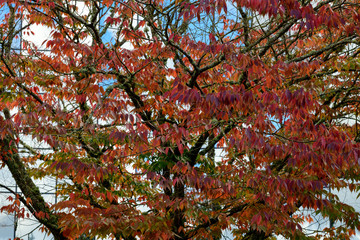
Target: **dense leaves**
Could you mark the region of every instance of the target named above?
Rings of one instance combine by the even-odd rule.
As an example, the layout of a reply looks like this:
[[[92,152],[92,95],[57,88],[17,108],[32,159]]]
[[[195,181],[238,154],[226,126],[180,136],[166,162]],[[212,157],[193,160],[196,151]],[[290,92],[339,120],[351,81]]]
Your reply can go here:
[[[358,127],[360,51],[360,5],[357,0],[326,1],[272,0],[150,1],[126,0],[80,1],[60,0],[54,1],[4,0],[0,2],[2,14],[1,24],[0,141],[1,161],[11,172],[22,192],[11,205],[2,209],[11,212],[16,211],[25,215],[19,201],[58,239],[72,239],[82,236],[111,237],[119,239],[220,239],[223,230],[228,229],[236,239],[269,239],[279,234],[287,238],[347,238],[360,228],[359,213],[339,200],[329,189],[357,189],[359,180],[360,132]],[[32,179],[53,176],[59,179],[57,193],[61,199],[56,204],[46,203]],[[323,229],[310,235],[301,226],[311,218],[306,210],[342,223],[341,227]],[[25,141],[25,137],[51,148],[52,152],[41,152]],[[19,146],[28,150],[27,154],[19,154]],[[20,41],[22,51],[13,47]]]

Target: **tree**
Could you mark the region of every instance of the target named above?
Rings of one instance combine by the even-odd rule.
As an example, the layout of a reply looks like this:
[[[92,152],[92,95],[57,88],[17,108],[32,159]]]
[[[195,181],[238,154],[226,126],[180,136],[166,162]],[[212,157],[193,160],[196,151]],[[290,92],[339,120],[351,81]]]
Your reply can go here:
[[[329,189],[348,188],[352,191],[357,190],[359,177],[360,131],[358,127],[360,50],[360,5],[357,0],[300,1],[296,0],[180,1],[101,0],[83,1],[86,10],[80,11],[79,2],[67,0],[46,1],[4,0],[0,4],[6,13],[1,21],[1,90],[0,147],[2,166],[8,168],[22,192],[13,203],[1,210],[16,211],[19,218],[24,211],[18,207],[21,202],[56,239],[73,239],[81,235],[122,239],[219,239],[223,229],[231,229],[236,239],[269,239],[279,234],[287,238],[313,239],[350,236],[360,225],[358,212],[338,199]],[[324,217],[342,223],[341,227],[327,228],[310,236],[300,226],[310,218],[300,209],[309,209]],[[52,175],[60,180],[56,190],[60,200],[55,204],[46,203],[33,179]],[[38,24],[51,29],[51,37],[41,45],[50,51],[44,52],[30,40],[40,33],[31,31]],[[23,140],[24,135],[53,148],[51,153],[39,152]],[[23,51],[11,50],[20,34],[33,36],[22,41]],[[28,150],[26,156],[19,154],[19,145]],[[215,157],[215,148],[221,149],[221,157]]]

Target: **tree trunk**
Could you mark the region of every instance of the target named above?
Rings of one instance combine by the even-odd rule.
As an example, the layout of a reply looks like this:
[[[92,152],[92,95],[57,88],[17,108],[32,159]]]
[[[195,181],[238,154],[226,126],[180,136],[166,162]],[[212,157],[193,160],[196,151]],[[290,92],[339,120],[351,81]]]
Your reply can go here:
[[[27,172],[24,164],[21,160],[17,147],[15,143],[15,139],[11,135],[7,135],[7,136],[0,140],[0,156],[2,160],[6,165],[11,173],[16,183],[19,187],[25,199],[30,199],[31,203],[26,206],[31,213],[36,217],[38,221],[44,225],[52,233],[55,240],[66,240],[67,238],[63,236],[60,229],[58,225],[58,220],[57,216],[52,213],[46,203],[41,194],[39,188],[35,184]],[[40,212],[45,213],[49,218],[38,218],[35,214]],[[10,114],[7,108],[4,111],[5,118],[8,120],[10,119]]]

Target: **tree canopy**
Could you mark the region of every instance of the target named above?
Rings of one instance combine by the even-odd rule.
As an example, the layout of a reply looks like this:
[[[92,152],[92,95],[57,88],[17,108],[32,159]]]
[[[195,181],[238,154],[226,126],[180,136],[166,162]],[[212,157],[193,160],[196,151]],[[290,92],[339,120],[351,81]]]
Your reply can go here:
[[[3,13],[0,24],[0,159],[3,167],[7,167],[21,190],[11,205],[1,209],[24,216],[24,207],[58,240],[74,239],[80,236],[126,239],[220,239],[223,230],[228,229],[236,239],[270,239],[277,236],[294,239],[347,238],[360,229],[359,212],[344,203],[328,189],[358,190],[360,155],[359,103],[360,47],[360,4],[358,0],[166,0],[54,0],[1,0],[0,8]],[[33,180],[46,176],[58,177],[57,193],[60,199],[54,204],[45,201]],[[341,224],[310,234],[301,227],[311,219],[304,208]],[[40,151],[24,140],[24,136],[52,148],[50,152]],[[46,29],[51,35],[39,45],[42,32],[33,29]],[[26,155],[19,152],[19,147],[27,149]],[[20,40],[21,50],[13,47]]]

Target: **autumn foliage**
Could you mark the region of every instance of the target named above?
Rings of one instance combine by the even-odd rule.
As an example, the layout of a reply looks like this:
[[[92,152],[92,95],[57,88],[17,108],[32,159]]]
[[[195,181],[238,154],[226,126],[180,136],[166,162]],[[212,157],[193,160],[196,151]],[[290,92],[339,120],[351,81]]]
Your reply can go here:
[[[74,239],[82,235],[120,239],[219,239],[226,228],[237,239],[269,239],[278,235],[293,239],[347,238],[360,228],[359,213],[336,197],[329,189],[358,190],[360,155],[359,103],[360,91],[360,4],[358,0],[205,0],[125,0],[81,1],[59,0],[52,1],[2,0],[0,4],[2,15],[0,30],[0,111],[0,158],[2,165],[10,170],[22,193],[13,199],[13,204],[1,209],[25,215],[24,207],[57,239]],[[57,193],[60,200],[55,204],[45,202],[33,179],[51,176],[58,179]],[[308,235],[302,226],[310,220],[309,211],[341,224]],[[53,149],[46,152],[37,150],[24,140],[24,136]],[[47,40],[39,44],[34,42],[42,33],[33,30],[41,26],[49,32]],[[21,41],[21,51],[13,48],[14,42]],[[26,154],[19,154],[19,146],[28,150]]]

